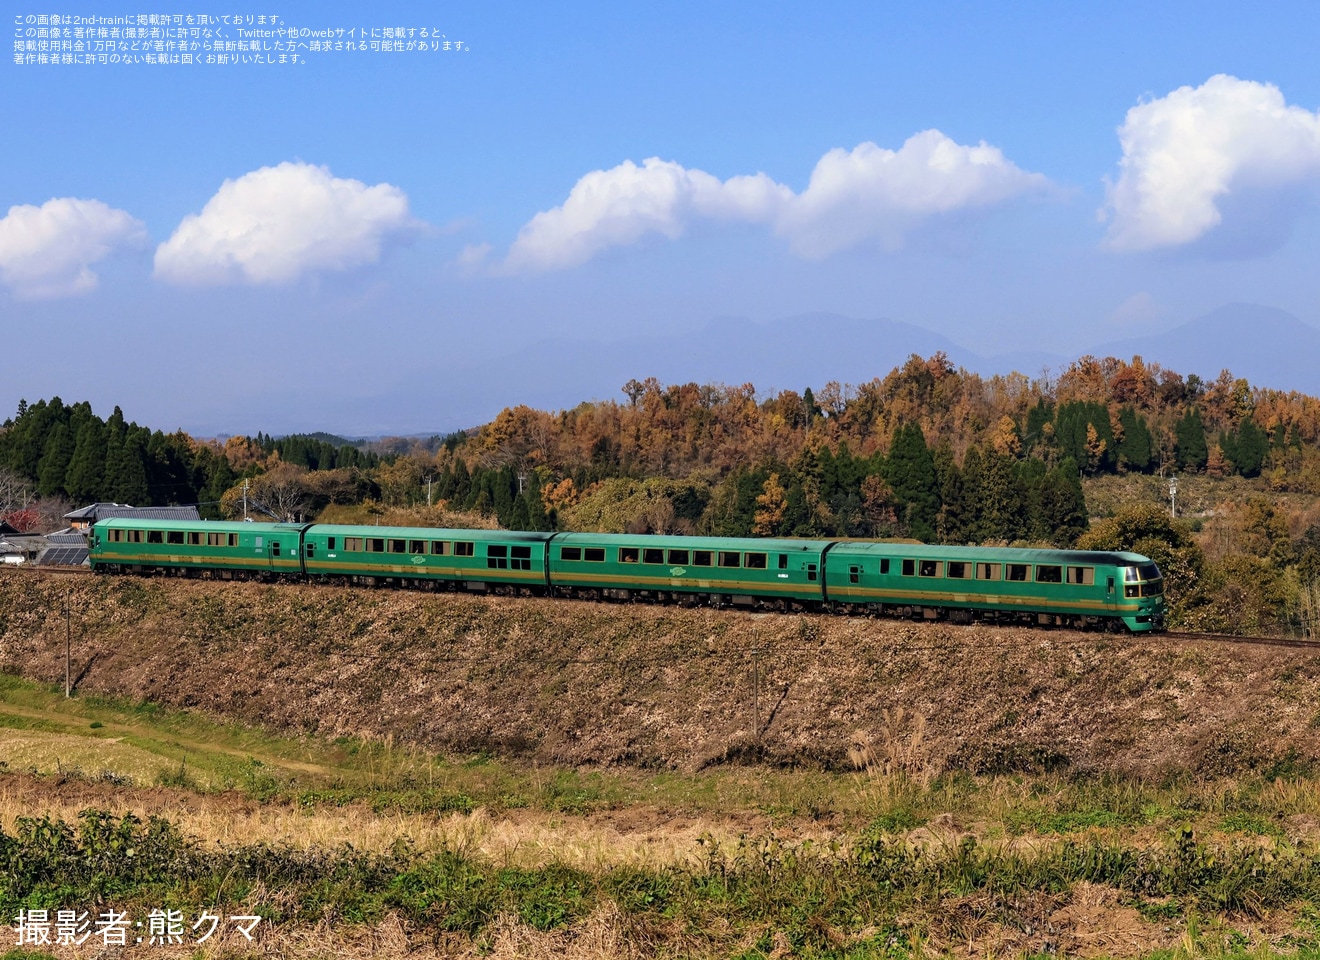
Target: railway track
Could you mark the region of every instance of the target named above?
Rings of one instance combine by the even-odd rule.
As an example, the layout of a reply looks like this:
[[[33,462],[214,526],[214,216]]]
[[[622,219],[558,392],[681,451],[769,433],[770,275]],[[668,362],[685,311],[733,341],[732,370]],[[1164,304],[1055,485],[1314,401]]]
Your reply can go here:
[[[1285,647],[1320,650],[1320,640],[1285,637],[1251,636],[1198,632],[1168,631],[1158,636],[1167,639],[1193,641],[1205,641],[1246,645],[1255,645]]]
[[[1281,647],[1320,650],[1320,639],[1309,639],[1274,636],[1249,636],[1204,632],[1182,631],[1168,631],[1161,633],[1144,635],[1152,639],[1158,638],[1179,641],[1192,641]],[[47,575],[85,577],[93,576],[92,571],[85,567],[26,567],[20,569],[25,576],[43,576]]]
[[[91,576],[92,572],[89,568],[81,566],[62,567],[58,566],[35,566],[24,564],[16,568],[15,572],[25,576],[43,576],[47,575],[68,576]]]

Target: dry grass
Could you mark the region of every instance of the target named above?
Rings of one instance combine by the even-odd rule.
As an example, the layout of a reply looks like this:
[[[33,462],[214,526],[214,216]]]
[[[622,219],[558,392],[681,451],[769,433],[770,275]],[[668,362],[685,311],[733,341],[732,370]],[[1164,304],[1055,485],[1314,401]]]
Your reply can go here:
[[[120,737],[89,737],[85,735],[0,729],[0,756],[10,770],[62,774],[79,774],[93,778],[107,774],[139,784],[152,784],[159,776],[179,769],[178,763],[123,741]],[[196,778],[204,786],[219,786],[205,776]]]
[[[471,814],[426,814],[376,813],[364,805],[303,811],[288,805],[260,805],[232,794],[207,796],[172,790],[121,790],[96,794],[66,783],[55,790],[45,781],[11,775],[0,779],[0,826],[12,834],[16,818],[46,814],[71,822],[88,806],[118,815],[130,812],[142,819],[153,815],[167,818],[188,835],[212,844],[233,847],[265,843],[302,849],[350,846],[359,851],[383,853],[404,841],[423,854],[448,849],[504,865],[533,868],[555,863],[586,870],[603,870],[619,866],[652,868],[696,865],[701,851],[700,839],[732,848],[742,831],[736,823],[716,818],[678,817],[643,808],[602,816],[574,816],[519,809],[495,817],[483,808]],[[827,839],[831,832],[822,827],[810,832],[817,839]]]

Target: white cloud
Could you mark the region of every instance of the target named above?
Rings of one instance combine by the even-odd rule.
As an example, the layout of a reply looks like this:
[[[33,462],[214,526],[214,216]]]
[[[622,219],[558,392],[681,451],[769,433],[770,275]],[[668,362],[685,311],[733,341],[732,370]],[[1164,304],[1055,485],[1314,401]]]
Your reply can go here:
[[[698,220],[731,221],[765,224],[787,240],[795,253],[819,258],[875,238],[891,249],[899,248],[912,228],[942,214],[988,206],[1049,185],[1043,176],[1022,171],[985,143],[974,147],[960,146],[936,130],[915,134],[896,152],[866,142],[851,151],[831,150],[818,162],[806,190],[798,194],[762,173],[721,180],[708,173],[652,157],[639,166],[630,161],[582,176],[561,206],[539,213],[522,228],[503,265],[509,271],[549,270],[581,264],[605,248],[628,245],[654,233],[674,240]]]
[[[0,223],[0,279],[20,297],[36,299],[64,297],[86,293],[96,288],[99,279],[90,267],[120,248],[136,246],[146,241],[146,232],[143,224],[124,211],[112,208],[100,201],[71,198],[54,198],[39,207],[31,205],[12,206]]]
[[[385,238],[414,227],[405,193],[389,183],[369,187],[358,180],[334,178],[326,167],[287,162],[274,167],[263,167],[234,180],[226,180],[200,213],[185,217],[169,240],[159,246],[155,259],[155,276],[168,281],[186,284],[218,284],[238,282],[273,284],[291,282],[308,273],[347,269],[378,260]]]
[[[796,198],[777,225],[777,233],[787,238],[796,253],[818,259],[875,237],[890,250],[901,248],[907,233],[924,221],[941,215],[991,206],[1025,193],[1042,191],[1050,185],[1044,175],[1024,172],[1005,158],[1000,150],[983,142],[976,146],[961,146],[937,130],[927,130],[910,137],[897,152],[867,142],[850,151],[832,149],[817,163],[806,190]]]
[[[766,220],[792,193],[762,174],[723,181],[701,170],[689,170],[676,163],[650,157],[640,167],[629,160],[609,170],[596,170],[581,177],[562,206],[538,214],[521,229],[505,263],[509,270],[545,270],[579,265],[607,247],[628,245],[653,232],[674,240],[682,234],[689,222],[697,218]]]
[[[1146,101],[1130,109],[1118,132],[1123,152],[1118,180],[1109,187],[1106,214],[1110,219],[1106,243],[1116,250],[1140,250],[1181,245],[1197,240],[1218,227],[1234,197],[1250,196],[1254,205],[1286,217],[1292,215],[1274,208],[1289,206],[1272,202],[1279,194],[1320,183],[1320,115],[1285,103],[1282,93],[1272,85],[1217,74],[1198,88],[1182,87],[1162,98]]]

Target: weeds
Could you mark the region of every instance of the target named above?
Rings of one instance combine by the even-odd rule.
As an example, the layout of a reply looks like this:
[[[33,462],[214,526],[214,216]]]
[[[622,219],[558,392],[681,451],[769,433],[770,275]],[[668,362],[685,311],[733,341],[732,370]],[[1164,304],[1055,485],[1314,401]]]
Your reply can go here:
[[[1320,856],[1282,844],[1207,843],[1188,829],[1173,830],[1154,846],[1134,847],[1096,836],[1026,848],[983,842],[970,835],[943,843],[916,845],[876,824],[851,846],[747,837],[729,846],[703,838],[701,860],[691,865],[572,867],[554,861],[530,868],[502,865],[451,846],[424,855],[402,841],[386,853],[368,854],[347,846],[304,849],[259,844],[213,849],[183,835],[168,821],[85,811],[75,825],[47,817],[19,819],[14,834],[0,833],[0,911],[167,901],[182,907],[259,902],[269,923],[313,923],[329,915],[349,922],[374,923],[392,911],[419,930],[464,936],[474,943],[491,936],[501,917],[513,917],[535,932],[563,930],[608,907],[652,930],[661,922],[704,933],[709,948],[726,947],[751,932],[802,956],[861,956],[878,944],[896,948],[909,942],[900,918],[962,909],[971,901],[998,904],[985,916],[1005,923],[1033,897],[1065,898],[1079,883],[1119,891],[1151,922],[1184,922],[1191,947],[1198,945],[1195,917],[1250,917],[1320,901]]]

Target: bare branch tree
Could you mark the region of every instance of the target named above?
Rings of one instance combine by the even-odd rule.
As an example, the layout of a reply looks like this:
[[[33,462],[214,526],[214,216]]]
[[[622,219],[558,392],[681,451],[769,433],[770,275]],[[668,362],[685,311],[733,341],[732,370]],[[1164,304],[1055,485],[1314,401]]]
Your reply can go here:
[[[9,469],[0,467],[0,516],[13,511],[26,509],[33,501],[35,497],[30,483]]]

